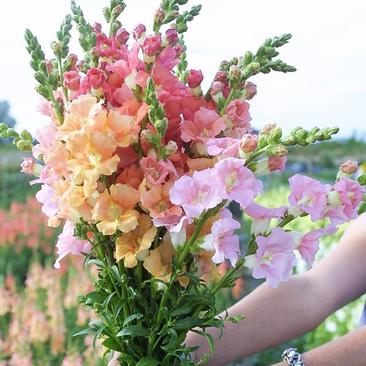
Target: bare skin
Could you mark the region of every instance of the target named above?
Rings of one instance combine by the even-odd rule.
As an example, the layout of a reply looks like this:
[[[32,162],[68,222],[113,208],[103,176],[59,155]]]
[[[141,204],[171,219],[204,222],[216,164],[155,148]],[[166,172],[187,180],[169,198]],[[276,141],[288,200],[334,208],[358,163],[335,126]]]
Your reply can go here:
[[[224,336],[219,341],[217,332],[214,328],[211,333],[215,338],[217,346],[214,358],[208,362],[206,366],[222,366],[236,360],[270,348],[301,335],[313,329],[318,325],[328,316],[341,307],[357,298],[366,292],[366,216],[360,216],[349,228],[332,254],[315,265],[310,271],[292,278],[275,289],[263,285],[229,309],[229,315],[244,315],[246,319],[238,324],[226,323]],[[366,327],[359,330],[317,349],[311,351],[304,355],[305,366],[345,366],[364,366],[366,361]],[[201,348],[195,356],[200,356],[210,351],[204,338],[194,334],[188,336],[187,344],[193,345],[201,344]],[[280,362],[277,366],[286,364]]]

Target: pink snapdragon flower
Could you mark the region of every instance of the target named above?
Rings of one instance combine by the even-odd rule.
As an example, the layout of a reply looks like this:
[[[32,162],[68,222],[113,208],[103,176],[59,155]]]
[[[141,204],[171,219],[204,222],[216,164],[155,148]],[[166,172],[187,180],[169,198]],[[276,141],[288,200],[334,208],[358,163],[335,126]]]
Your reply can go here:
[[[241,138],[240,149],[245,153],[250,153],[256,150],[258,143],[258,136],[253,134],[246,134]]]
[[[291,206],[290,211],[296,215],[301,214],[301,212],[308,213],[313,221],[316,221],[324,217],[327,206],[327,195],[330,191],[331,187],[328,185],[323,185],[318,181],[306,176],[296,175],[289,179],[289,181],[291,192],[288,199]]]
[[[222,200],[214,183],[215,181],[215,173],[213,169],[207,169],[194,172],[193,176],[183,176],[175,182],[169,193],[170,197],[170,200],[173,204],[182,206],[187,216],[194,218],[198,217],[206,210],[216,207]]]
[[[242,140],[226,137],[224,138],[216,138],[207,140],[206,145],[208,154],[212,156],[219,156],[221,159],[229,157],[239,157],[239,148]]]
[[[197,88],[201,83],[203,80],[203,75],[201,70],[190,70],[188,74],[187,81],[189,87],[193,89],[193,88]]]
[[[236,201],[244,209],[249,205],[258,194],[262,192],[263,188],[262,184],[249,169],[244,166],[244,161],[236,158],[228,158],[218,162],[215,166],[216,175],[218,184],[222,198]]]
[[[274,228],[268,237],[258,236],[256,240],[258,245],[257,251],[255,255],[255,262],[256,264],[253,273],[253,277],[259,279],[265,277],[270,287],[277,287],[279,283],[287,280],[291,274],[293,266],[295,265],[296,261],[295,254],[294,256],[295,243],[290,234],[285,232],[282,228]]]
[[[55,216],[58,212],[59,211],[59,207],[57,199],[55,197],[55,192],[53,188],[46,184],[43,184],[40,191],[38,191],[36,195],[36,200],[37,198],[38,202],[42,203],[42,211],[47,217],[51,218]]]
[[[232,127],[241,127],[249,129],[250,128],[250,124],[251,118],[249,112],[249,105],[245,100],[239,99],[235,99],[237,100],[234,100],[229,104],[227,108],[226,115],[227,119],[232,123]]]
[[[64,73],[64,86],[68,89],[74,91],[79,90],[80,86],[81,77],[79,73],[77,71],[73,70],[69,71]]]
[[[288,210],[288,206],[284,206],[277,208],[267,208],[262,206],[255,203],[251,203],[245,210],[246,214],[254,219],[252,225],[251,230],[253,234],[257,235],[265,233],[268,229],[270,225],[272,219],[277,218],[275,219],[283,218]]]
[[[44,155],[50,152],[54,147],[54,146],[56,139],[57,130],[55,126],[56,125],[51,124],[41,128],[36,131],[36,138],[39,143],[34,146],[32,150],[33,156],[37,159],[42,155]]]
[[[179,35],[176,29],[172,28],[169,28],[166,32],[166,40],[169,45],[172,46],[176,45],[179,39]]]
[[[270,156],[268,159],[268,166],[269,172],[273,172],[277,171],[281,172],[285,171],[287,162],[288,160],[287,156],[280,157],[274,156]]]
[[[160,34],[156,34],[158,35],[147,37],[145,40],[142,47],[144,52],[146,55],[151,57],[157,55],[157,54],[160,50],[162,45],[162,39]]]
[[[74,224],[70,221],[66,221],[62,233],[58,236],[58,240],[56,245],[58,257],[54,265],[55,268],[60,269],[60,262],[63,258],[69,254],[78,255],[85,253],[89,253],[91,249],[91,245],[87,241],[79,239],[74,236],[74,232],[75,228]]]
[[[202,248],[211,251],[215,251],[212,261],[217,264],[223,263],[227,258],[234,267],[240,254],[239,236],[234,234],[234,230],[240,229],[240,224],[232,218],[232,215],[229,210],[225,209],[221,212],[220,219],[212,224],[211,234],[206,235]]]
[[[357,182],[349,178],[343,178],[337,182],[334,186],[334,190],[329,194],[329,199],[330,207],[328,207],[326,214],[334,225],[338,225],[356,218],[358,214],[357,208],[362,201],[364,193],[364,188]]]
[[[326,228],[314,230],[304,235],[301,239],[299,244],[298,249],[302,257],[307,263],[310,268],[312,266],[315,259],[315,256],[319,249],[320,239],[325,235],[334,233],[336,229],[332,224]]]
[[[185,119],[181,125],[181,137],[184,142],[188,142],[192,141],[199,142],[205,141],[207,139],[216,137],[219,133],[225,130],[226,126],[225,120],[219,116],[219,115],[216,111],[201,107],[194,115],[193,121],[186,120]]]
[[[145,25],[141,24],[139,24],[134,28],[133,32],[133,36],[135,40],[139,40],[146,32],[146,28]]]
[[[154,185],[160,185],[164,183],[169,176],[175,179],[178,175],[174,166],[170,160],[165,161],[163,160],[158,160],[152,156],[141,158],[140,165],[145,175],[149,184]]]

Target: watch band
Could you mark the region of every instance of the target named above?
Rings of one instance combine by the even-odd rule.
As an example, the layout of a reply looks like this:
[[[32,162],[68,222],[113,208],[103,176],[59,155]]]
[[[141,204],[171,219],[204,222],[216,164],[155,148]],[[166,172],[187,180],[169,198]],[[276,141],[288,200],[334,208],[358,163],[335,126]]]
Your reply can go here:
[[[282,357],[283,361],[288,363],[291,366],[305,366],[304,361],[303,363],[302,357],[300,353],[298,353],[296,348],[289,348],[283,352]]]

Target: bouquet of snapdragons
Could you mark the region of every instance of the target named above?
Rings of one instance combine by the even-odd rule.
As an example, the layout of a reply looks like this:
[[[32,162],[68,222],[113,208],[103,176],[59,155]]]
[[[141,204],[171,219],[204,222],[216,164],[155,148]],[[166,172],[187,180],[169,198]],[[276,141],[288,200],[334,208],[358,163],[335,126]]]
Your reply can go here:
[[[193,331],[205,336],[214,352],[214,339],[204,330],[210,327],[224,328],[224,321],[238,322],[242,317],[224,318],[217,315],[215,296],[221,289],[231,287],[244,265],[251,269],[255,278],[263,278],[273,287],[288,279],[296,262],[296,251],[311,265],[322,236],[335,231],[338,225],[354,218],[363,199],[365,178],[351,179],[357,168],[355,161],[342,165],[335,185],[324,184],[307,176],[296,175],[289,180],[291,190],[288,206],[267,208],[256,203],[256,198],[264,191],[260,176],[285,169],[289,147],[297,145],[304,146],[331,138],[339,129],[333,128],[305,130],[299,127],[285,137],[278,125],[268,125],[258,132],[252,128],[248,101],[256,95],[256,86],[249,80],[255,75],[273,71],[292,72],[296,69],[277,58],[279,49],[291,39],[289,34],[265,40],[258,50],[222,63],[207,91],[202,90],[202,71],[189,69],[184,36],[189,24],[201,10],[200,6],[182,9],[188,0],[163,0],[155,15],[151,32],[140,23],[130,35],[119,19],[125,8],[124,0],[112,0],[104,10],[104,16],[109,28],[107,33],[99,23],[88,24],[81,9],[73,2],[52,46],[53,58],[47,59],[35,36],[27,29],[26,40],[39,93],[44,98],[40,110],[50,118],[50,123],[37,131],[36,140],[26,131],[19,133],[3,124],[0,128],[1,137],[12,138],[19,149],[32,151],[34,157],[27,157],[22,164],[23,172],[37,176],[32,183],[42,185],[37,197],[51,227],[63,226],[57,245],[56,269],[61,266],[61,260],[68,254],[85,255],[85,264],[99,268],[94,291],[81,297],[81,302],[100,316],[82,334],[94,333],[96,340],[101,338],[109,360],[115,355],[121,365],[142,366],[200,365],[209,358],[208,353],[200,360],[192,360],[190,354],[195,349],[184,346],[187,333]],[[246,252],[240,250],[238,231],[241,226],[233,217],[227,206],[234,200],[253,221]],[[322,229],[304,233],[290,233],[285,226],[292,221],[307,215],[314,221],[327,218],[327,225]],[[73,23],[77,28],[84,58],[69,53],[70,33]],[[218,265],[225,262],[231,263],[224,275],[218,270]]]

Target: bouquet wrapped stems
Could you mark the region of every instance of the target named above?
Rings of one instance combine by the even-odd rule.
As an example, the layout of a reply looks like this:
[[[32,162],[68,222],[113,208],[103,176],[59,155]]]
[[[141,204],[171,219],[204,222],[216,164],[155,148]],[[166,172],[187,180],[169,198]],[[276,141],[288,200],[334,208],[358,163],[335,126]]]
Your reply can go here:
[[[215,295],[223,288],[232,287],[243,266],[252,271],[253,277],[266,280],[272,288],[289,278],[296,263],[296,252],[311,266],[322,236],[335,232],[339,225],[356,217],[363,208],[365,176],[357,177],[357,162],[349,161],[341,165],[335,184],[325,184],[312,178],[297,174],[289,179],[290,192],[287,205],[279,207],[263,207],[256,202],[264,190],[262,176],[285,170],[291,146],[305,146],[330,139],[338,132],[337,128],[297,128],[285,137],[279,125],[269,124],[258,132],[252,127],[249,101],[256,95],[257,87],[250,79],[260,73],[295,72],[294,67],[277,58],[280,48],[289,42],[291,34],[266,39],[257,50],[222,62],[207,92],[202,89],[203,71],[188,68],[188,54],[184,39],[189,23],[200,13],[200,6],[183,9],[189,0],[163,0],[154,17],[152,33],[141,23],[130,34],[118,19],[126,7],[124,0],[112,0],[103,13],[109,29],[104,33],[101,23],[89,24],[81,8],[72,1],[71,12],[62,23],[52,47],[54,58],[47,59],[36,37],[28,29],[25,36],[39,95],[43,97],[42,112],[49,117],[50,123],[38,130],[35,141],[28,131],[18,132],[0,123],[0,137],[11,138],[20,150],[32,151],[33,157],[26,157],[21,167],[24,173],[36,176],[32,184],[42,184],[37,196],[51,227],[64,226],[57,243],[56,268],[60,268],[63,258],[68,254],[85,255],[85,264],[99,268],[94,291],[80,297],[80,302],[100,316],[78,335],[91,333],[104,344],[106,360],[118,355],[120,365],[135,366],[202,365],[214,354],[214,341],[206,329],[212,327],[224,329],[224,321],[239,322],[242,317],[224,319],[217,315]],[[227,207],[233,201],[239,204],[244,216],[252,222],[247,252],[241,249],[237,232],[242,227]],[[200,360],[192,360],[191,353],[196,349],[184,346],[186,336],[191,330],[207,338],[212,351]],[[286,224],[306,217],[321,224],[321,228],[304,233],[290,231]],[[83,58],[68,52],[73,23],[77,27]],[[228,266],[225,275],[218,272],[219,265]]]

